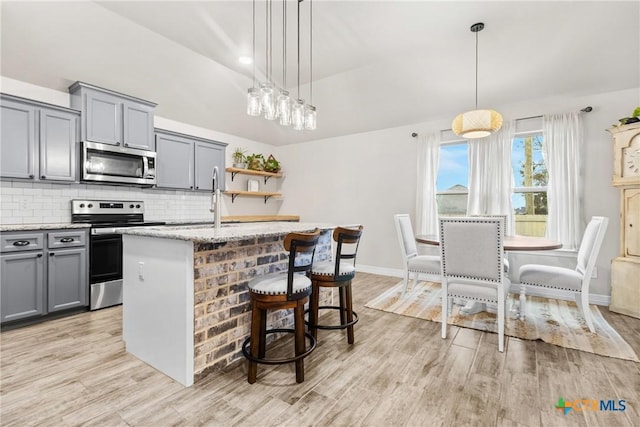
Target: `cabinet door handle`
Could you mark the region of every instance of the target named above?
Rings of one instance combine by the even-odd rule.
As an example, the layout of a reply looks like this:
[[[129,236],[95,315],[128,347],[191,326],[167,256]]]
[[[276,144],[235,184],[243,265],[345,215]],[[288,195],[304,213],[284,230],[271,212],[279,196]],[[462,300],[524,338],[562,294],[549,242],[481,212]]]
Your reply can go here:
[[[40,253],[36,255],[38,256],[36,257],[40,258],[44,255]]]
[[[55,255],[55,253],[51,252],[49,254],[50,258],[51,257]]]
[[[46,179],[46,177],[47,176],[43,175],[42,174],[41,179]]]
[[[32,179],[36,176],[34,174],[30,174],[29,177],[30,178]]]
[[[68,237],[64,237],[66,238],[61,238],[60,241],[62,243],[69,243],[74,241],[74,238]]]
[[[21,241],[17,241],[13,242],[13,246],[20,247],[28,246],[30,243],[29,241],[25,240],[19,240]]]

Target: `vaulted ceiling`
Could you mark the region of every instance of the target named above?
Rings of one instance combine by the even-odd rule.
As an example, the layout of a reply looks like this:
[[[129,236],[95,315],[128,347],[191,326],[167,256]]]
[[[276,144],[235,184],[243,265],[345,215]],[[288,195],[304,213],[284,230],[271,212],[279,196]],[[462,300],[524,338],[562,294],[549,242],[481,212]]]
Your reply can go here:
[[[313,102],[318,108],[318,130],[300,132],[245,114],[245,93],[252,84],[252,67],[238,63],[239,55],[252,55],[252,2],[244,0],[226,1],[190,1],[25,2],[1,1],[1,32],[0,71],[3,76],[62,91],[77,79],[158,103],[157,116],[276,145],[286,144],[423,122],[435,117],[450,117],[474,107],[475,75],[475,36],[468,28],[477,21],[487,25],[479,35],[479,107],[495,107],[525,100],[566,94],[572,96],[640,87],[640,2],[634,1],[548,1],[344,1],[313,0]],[[296,0],[287,0],[287,87],[297,95],[296,40]],[[272,0],[272,76],[277,84],[282,86],[282,0]],[[309,99],[309,0],[301,2],[300,97]],[[265,13],[267,2],[258,0],[256,4],[256,52],[257,80],[263,79],[265,68]]]

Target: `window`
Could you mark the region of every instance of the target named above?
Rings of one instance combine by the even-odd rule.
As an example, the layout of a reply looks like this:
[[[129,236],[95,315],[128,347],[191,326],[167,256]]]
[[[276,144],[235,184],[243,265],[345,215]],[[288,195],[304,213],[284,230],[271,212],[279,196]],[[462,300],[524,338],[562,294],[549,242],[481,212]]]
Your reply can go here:
[[[513,140],[511,158],[514,183],[514,188],[512,196],[512,204],[514,211],[515,233],[521,235],[544,237],[546,231],[547,217],[547,187],[548,175],[542,152],[543,136],[541,131],[528,129],[517,133]],[[469,165],[468,145],[466,141],[451,141],[441,142],[439,168],[436,186],[437,194],[438,214],[444,216],[461,216],[466,215],[468,193]]]
[[[539,132],[526,134],[517,135],[514,139],[512,146],[512,162],[514,185],[512,200],[516,230],[516,234],[531,236],[545,236],[548,210],[547,205],[547,190],[548,174],[542,153],[543,135]]]
[[[444,216],[461,216],[466,215],[468,194],[468,146],[466,142],[455,141],[455,142],[441,143],[438,175],[436,184],[437,194],[438,214]]]

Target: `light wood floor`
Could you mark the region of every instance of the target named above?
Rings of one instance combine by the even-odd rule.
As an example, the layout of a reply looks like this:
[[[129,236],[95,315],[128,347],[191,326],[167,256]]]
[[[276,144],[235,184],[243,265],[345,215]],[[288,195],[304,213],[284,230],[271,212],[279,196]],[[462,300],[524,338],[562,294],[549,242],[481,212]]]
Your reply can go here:
[[[354,284],[354,308],[361,317],[355,331],[356,343],[349,347],[343,331],[319,331],[319,346],[305,361],[305,383],[296,384],[292,365],[260,366],[257,384],[247,384],[245,361],[227,372],[214,372],[187,389],[125,352],[121,336],[121,307],[85,313],[1,333],[1,426],[45,425],[50,426],[83,425],[109,426],[232,425],[255,426],[278,425],[386,426],[393,425],[420,426],[542,426],[623,426],[640,425],[640,364],[585,353],[538,342],[508,338],[504,354],[497,351],[497,335],[450,326],[447,340],[440,339],[440,324],[364,308],[365,303],[399,281],[395,278],[359,273]],[[565,416],[554,407],[559,397],[567,399],[624,399],[628,408],[623,412],[571,412]],[[640,355],[640,320],[606,312],[607,318]]]

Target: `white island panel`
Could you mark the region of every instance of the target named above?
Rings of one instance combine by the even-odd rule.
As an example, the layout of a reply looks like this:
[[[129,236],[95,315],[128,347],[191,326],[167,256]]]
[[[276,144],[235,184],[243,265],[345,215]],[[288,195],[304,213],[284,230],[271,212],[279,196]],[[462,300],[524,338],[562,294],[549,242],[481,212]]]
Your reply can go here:
[[[194,380],[194,334],[193,243],[185,240],[163,239],[132,235],[123,235],[124,254],[123,259],[123,337],[127,351],[186,386],[192,385]]]

